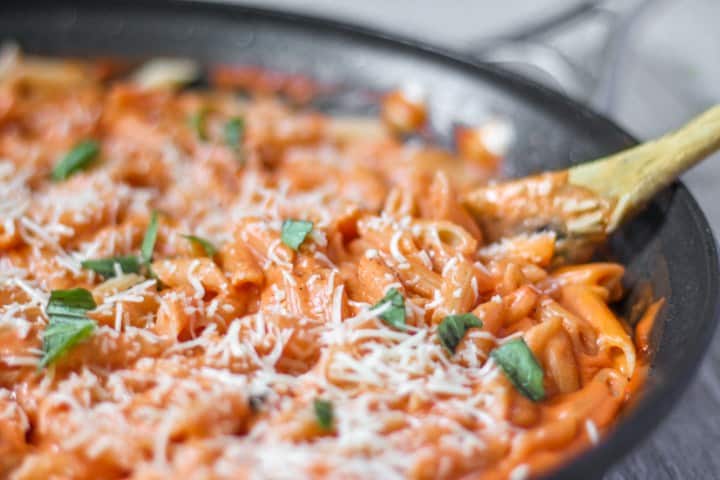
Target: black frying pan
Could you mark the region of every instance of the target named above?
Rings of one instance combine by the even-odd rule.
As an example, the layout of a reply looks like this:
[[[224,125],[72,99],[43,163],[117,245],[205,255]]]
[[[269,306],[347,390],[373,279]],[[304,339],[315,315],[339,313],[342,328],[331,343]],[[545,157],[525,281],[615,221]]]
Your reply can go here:
[[[430,87],[434,127],[441,141],[447,141],[452,122],[480,120],[488,110],[512,119],[520,135],[509,155],[507,173],[517,175],[557,168],[610,153],[633,144],[635,140],[608,120],[561,95],[489,65],[475,63],[457,55],[428,46],[335,22],[236,6],[165,0],[142,3],[118,0],[77,0],[60,5],[54,1],[6,0],[0,6],[0,39],[16,39],[27,51],[55,55],[91,55],[137,57],[173,55],[194,57],[203,61],[254,64],[287,72],[308,74],[322,82],[342,87],[333,98],[323,99],[325,108],[365,110],[369,107],[353,98],[352,91],[382,90],[412,80]],[[612,255],[627,266],[631,301],[627,302],[626,315],[637,293],[651,288],[655,295],[668,299],[653,333],[655,355],[652,371],[645,394],[620,425],[597,446],[554,473],[553,478],[596,478],[639,443],[664,418],[692,378],[709,343],[718,320],[718,258],[712,233],[696,202],[682,184],[676,183],[658,197],[643,214],[611,239]]]

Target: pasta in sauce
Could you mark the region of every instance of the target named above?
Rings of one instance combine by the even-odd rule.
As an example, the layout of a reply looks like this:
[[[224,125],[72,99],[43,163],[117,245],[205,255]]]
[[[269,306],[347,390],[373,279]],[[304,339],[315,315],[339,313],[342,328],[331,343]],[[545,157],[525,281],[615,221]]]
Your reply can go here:
[[[555,237],[552,232],[506,236],[491,243],[459,200],[461,193],[486,181],[499,158],[475,133],[463,130],[459,156],[430,145],[403,143],[393,130],[408,131],[425,122],[425,111],[393,94],[385,103],[384,121],[331,117],[292,107],[265,94],[246,101],[226,89],[203,92],[144,87],[128,81],[106,82],[109,70],[94,64],[26,59],[6,53],[0,74],[0,476],[14,479],[309,478],[520,479],[546,472],[601,438],[633,396],[646,371],[647,319],[637,337],[607,306],[621,296],[622,265],[596,262],[554,268]],[[238,75],[228,68],[222,76],[226,88]]]

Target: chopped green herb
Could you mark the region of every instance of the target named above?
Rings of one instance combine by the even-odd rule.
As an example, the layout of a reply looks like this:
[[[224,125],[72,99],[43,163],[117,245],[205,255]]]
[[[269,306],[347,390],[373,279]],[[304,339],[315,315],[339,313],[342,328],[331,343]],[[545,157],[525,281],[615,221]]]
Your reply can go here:
[[[87,311],[94,309],[96,305],[90,292],[81,288],[67,290],[58,290],[52,291],[46,310],[49,320],[48,325],[43,333],[43,355],[39,367],[42,368],[52,363],[73,347],[90,336],[96,327],[96,323],[85,315]]]
[[[203,249],[208,257],[214,257],[217,252],[217,248],[208,240],[197,236],[191,235],[182,235],[182,237],[190,241],[190,242],[199,246]]]
[[[333,410],[333,406],[331,402],[326,400],[320,399],[314,399],[314,410],[317,422],[323,430],[331,430],[333,425],[333,419],[334,415]]]
[[[90,336],[96,328],[96,323],[89,319],[81,319],[65,317],[51,317],[49,324],[43,334],[43,356],[39,366],[42,368],[52,363],[76,345]]]
[[[117,272],[115,266],[118,265],[122,273],[140,273],[140,262],[137,256],[118,256],[106,258],[85,260],[81,264],[82,268],[95,271],[97,273],[106,278],[115,277]]]
[[[64,290],[52,290],[46,310],[48,316],[52,316],[56,315],[68,317],[85,318],[86,311],[96,308],[96,304],[91,294],[88,290],[81,288]]]
[[[146,264],[151,262],[155,245],[157,239],[158,225],[158,215],[157,211],[153,211],[150,222],[145,233],[141,247],[141,261]]]
[[[469,329],[475,327],[482,327],[482,322],[473,313],[465,313],[467,314],[451,315],[447,316],[443,319],[438,328],[438,333],[441,343],[449,353],[454,354],[457,347]]]
[[[400,329],[404,329],[406,324],[406,315],[404,298],[396,288],[391,288],[381,300],[377,304],[373,306],[373,309],[378,309],[389,303],[390,307],[386,308],[379,316],[387,325]]]
[[[55,181],[65,180],[77,172],[84,169],[89,166],[98,154],[100,150],[100,146],[98,142],[93,140],[87,140],[79,143],[69,151],[57,165],[52,169],[52,179]]]
[[[237,149],[241,146],[244,134],[244,120],[240,117],[233,117],[226,122],[224,128],[224,138],[227,145],[234,149]]]
[[[197,136],[200,140],[204,141],[208,140],[206,128],[206,120],[208,109],[206,108],[201,108],[196,112],[189,116],[188,120],[189,126],[193,129]]]
[[[297,251],[307,236],[313,230],[313,223],[309,221],[299,220],[285,220],[282,225],[281,238],[282,242],[289,247]]]
[[[497,348],[491,352],[491,356],[500,367],[511,382],[524,396],[534,401],[541,401],[545,396],[545,392],[543,382],[543,372],[542,368],[523,339],[517,339],[508,342]]]

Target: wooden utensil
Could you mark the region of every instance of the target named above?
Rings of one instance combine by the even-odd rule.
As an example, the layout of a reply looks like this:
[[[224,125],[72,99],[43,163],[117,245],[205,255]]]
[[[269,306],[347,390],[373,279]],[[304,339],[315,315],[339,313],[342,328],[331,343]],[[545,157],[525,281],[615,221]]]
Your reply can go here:
[[[566,247],[587,247],[598,243],[641,209],[660,191],[666,187],[688,169],[720,149],[720,104],[708,110],[674,132],[612,155],[563,170],[488,185],[470,192],[463,197],[464,203],[482,226],[488,241],[493,241],[505,236],[542,230],[554,230]]]

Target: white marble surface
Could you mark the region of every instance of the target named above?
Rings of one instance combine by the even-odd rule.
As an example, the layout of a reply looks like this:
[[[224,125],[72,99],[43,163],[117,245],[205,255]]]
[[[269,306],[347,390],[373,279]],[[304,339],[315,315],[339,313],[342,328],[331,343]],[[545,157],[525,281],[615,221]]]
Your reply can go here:
[[[656,0],[633,30],[625,47],[615,108],[611,116],[629,131],[642,139],[657,135],[680,124],[705,108],[720,101],[720,28],[716,25],[720,17],[720,0]],[[254,3],[338,18],[383,29],[460,50],[466,50],[480,38],[497,35],[580,1],[576,0],[367,0],[361,2],[338,0],[268,0]],[[720,340],[717,336],[693,385],[668,419],[658,419],[662,424],[652,437],[611,470],[606,479],[703,479],[720,478]],[[684,179],[708,216],[716,234],[720,234],[720,156],[715,156],[685,175]],[[553,42],[571,57],[590,62],[598,55],[597,33],[591,28],[558,36]],[[625,8],[630,0],[613,2],[619,8]]]

